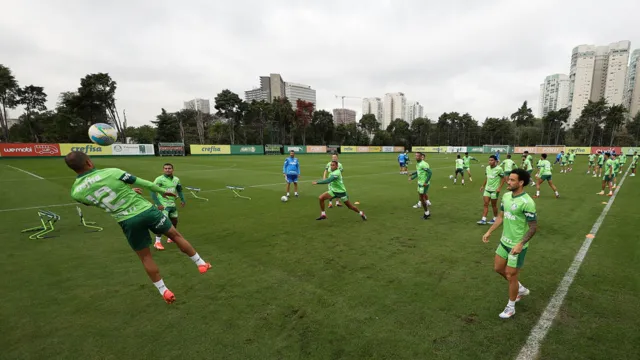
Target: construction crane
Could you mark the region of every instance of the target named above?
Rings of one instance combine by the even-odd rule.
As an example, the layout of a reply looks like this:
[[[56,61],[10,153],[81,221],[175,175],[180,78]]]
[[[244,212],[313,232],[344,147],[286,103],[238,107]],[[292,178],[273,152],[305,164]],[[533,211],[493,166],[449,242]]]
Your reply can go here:
[[[341,95],[335,95],[335,98],[341,98],[342,100],[342,109],[344,109],[344,99],[347,98],[351,98],[362,99],[362,97],[349,96]]]

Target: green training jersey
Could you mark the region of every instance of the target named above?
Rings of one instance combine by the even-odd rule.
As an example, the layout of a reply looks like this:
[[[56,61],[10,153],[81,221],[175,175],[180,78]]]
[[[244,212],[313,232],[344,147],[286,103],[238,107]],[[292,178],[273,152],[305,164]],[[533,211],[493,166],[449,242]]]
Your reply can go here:
[[[343,180],[342,173],[340,169],[336,169],[335,171],[330,171],[329,178],[326,179],[330,181],[328,187],[329,191],[333,192],[334,193],[346,193],[346,189],[344,185]]]
[[[464,165],[464,160],[462,159],[456,159],[455,161],[456,169],[463,169]]]
[[[517,165],[513,160],[509,159],[505,159],[503,162],[503,168],[506,173],[509,172],[511,172],[513,169],[517,168]]]
[[[461,159],[463,159],[464,167],[468,168],[469,166],[470,168],[470,162],[473,158],[474,160],[476,159],[470,156],[465,156]]]
[[[620,161],[617,157],[615,160],[613,160],[614,173],[618,173],[620,169]]]
[[[512,192],[508,192],[502,197],[501,210],[503,213],[503,231],[501,241],[506,247],[511,248],[521,242],[528,229],[528,223],[537,220],[536,207],[532,198],[525,192],[515,196],[514,197]],[[526,243],[522,248],[527,248],[530,243]]]
[[[532,165],[533,161],[533,157],[529,154],[530,155],[527,155],[526,159],[529,160],[529,161]]]
[[[182,186],[178,177],[174,176],[168,177],[170,176],[164,175],[159,176],[154,180],[154,184],[158,185],[159,187],[163,188],[172,193],[182,193]],[[176,207],[176,203],[175,198],[171,197],[164,198],[160,195],[157,199],[158,203],[165,207]]]
[[[501,180],[504,176],[504,171],[501,166],[497,166],[493,168],[490,166],[486,166],[485,170],[487,179],[486,181],[486,185],[485,189],[488,191],[496,191],[500,185]]]
[[[561,161],[562,163],[566,163],[567,161],[567,156],[568,155],[565,154],[561,155]]]
[[[547,160],[540,160],[538,163],[538,167],[540,170],[540,175],[552,175],[552,167],[551,163]]]
[[[328,162],[325,168],[326,171],[330,173],[331,171],[331,165],[332,161]],[[339,161],[338,163],[338,167],[337,169],[341,172],[343,171],[343,167],[341,163]]]
[[[589,162],[595,162],[596,156],[595,154],[590,154],[588,158],[589,160]]]
[[[417,175],[418,183],[424,185],[429,185],[432,172],[429,165],[426,161],[422,160],[417,163],[416,166]]]
[[[625,164],[627,159],[627,155],[623,153],[619,158],[620,162],[620,164]]]
[[[639,156],[638,155],[634,155],[636,156],[633,156],[632,160],[632,164],[635,165],[638,163]]]
[[[604,155],[600,154],[598,157],[598,164],[602,165],[604,162]]]
[[[136,181],[136,177],[122,170],[115,168],[99,169],[95,169],[78,176],[71,189],[71,197],[75,200],[86,205],[91,205],[99,207],[103,209],[119,222],[129,219],[147,210],[153,206],[152,204],[134,191],[128,186]]]
[[[612,173],[612,169],[614,165],[614,161],[611,159],[607,159],[604,164],[605,170],[605,175],[611,175]]]
[[[531,162],[528,158],[526,158],[523,163],[523,167],[526,171],[530,171],[534,169],[533,168]]]
[[[569,159],[567,159],[571,162],[573,162],[575,159],[575,153],[570,153],[569,155]]]

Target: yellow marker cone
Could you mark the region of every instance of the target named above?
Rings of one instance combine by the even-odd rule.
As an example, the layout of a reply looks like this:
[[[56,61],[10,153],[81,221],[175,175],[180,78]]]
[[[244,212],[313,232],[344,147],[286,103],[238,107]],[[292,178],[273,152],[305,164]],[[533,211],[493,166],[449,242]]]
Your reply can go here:
[[[357,201],[353,204],[358,205],[361,203]]]
[[[602,204],[606,204],[605,205],[609,202],[602,202]]]
[[[446,189],[448,187],[444,186],[443,188]]]
[[[596,236],[593,234],[587,234],[586,237],[589,238],[593,238]]]

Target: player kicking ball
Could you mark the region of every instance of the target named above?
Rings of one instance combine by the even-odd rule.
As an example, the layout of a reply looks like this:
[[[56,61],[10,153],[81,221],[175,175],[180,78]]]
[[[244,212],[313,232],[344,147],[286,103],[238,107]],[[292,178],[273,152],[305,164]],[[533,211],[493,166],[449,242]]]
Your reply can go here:
[[[319,196],[319,202],[321,210],[321,216],[315,220],[325,220],[327,217],[325,211],[325,201],[335,198],[341,199],[346,206],[353,211],[359,214],[362,220],[367,220],[366,215],[350,202],[343,181],[341,172],[338,168],[338,160],[331,161],[331,171],[328,178],[312,182],[313,185],[324,184],[329,184],[329,190]]]
[[[343,167],[341,163],[338,160],[338,155],[334,154],[332,156],[332,160],[328,162],[325,168],[325,170],[323,174],[323,180],[327,178],[327,176],[331,171],[331,165],[332,161],[337,161],[338,161],[338,171],[339,169],[342,174],[343,170]],[[342,206],[339,200],[340,199],[336,199],[336,204],[337,208]],[[328,207],[331,208],[333,207],[332,202],[332,200],[329,200],[329,204]]]
[[[168,192],[175,193],[179,196],[181,203],[181,207],[185,207],[186,203],[179,178],[173,175],[174,171],[173,165],[169,163],[165,163],[163,166],[163,174],[155,179],[153,183],[160,187],[167,189]],[[151,197],[158,210],[162,211],[168,217],[175,228],[177,228],[178,222],[178,213],[175,199],[171,198],[159,197],[157,193],[152,192]],[[156,235],[154,246],[157,250],[164,250],[164,248],[161,241],[162,237],[161,235]],[[166,243],[173,243],[172,239],[168,238]]]
[[[494,223],[481,239],[487,244],[492,233],[504,222],[503,232],[494,259],[494,270],[509,282],[508,290],[509,298],[507,305],[499,317],[504,319],[512,317],[515,313],[515,304],[524,296],[529,295],[530,291],[518,281],[519,273],[523,266],[530,240],[535,234],[537,230],[537,219],[535,202],[523,189],[530,183],[530,176],[528,172],[522,169],[516,169],[510,173],[507,183],[507,193],[502,196],[501,211]]]
[[[149,248],[152,242],[149,231],[159,234],[163,234],[174,241],[181,251],[190,257],[198,268],[200,273],[206,273],[211,267],[210,263],[205,262],[186,239],[180,234],[163,213],[136,192],[128,185],[136,185],[156,193],[160,193],[164,197],[175,197],[176,195],[148,181],[134,176],[122,170],[116,168],[96,169],[89,156],[82,152],[72,151],[65,158],[66,165],[78,174],[77,178],[71,188],[71,197],[78,202],[88,206],[96,206],[101,208],[111,215],[118,223],[122,229],[131,247],[136,253],[141,261],[149,277],[165,300],[169,304],[176,300],[175,296],[165,285]]]

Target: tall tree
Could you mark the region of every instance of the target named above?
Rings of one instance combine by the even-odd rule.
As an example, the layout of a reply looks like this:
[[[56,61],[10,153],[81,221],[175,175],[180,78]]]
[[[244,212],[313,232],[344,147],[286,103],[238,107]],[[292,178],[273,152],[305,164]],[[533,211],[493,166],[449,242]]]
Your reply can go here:
[[[398,145],[411,146],[411,134],[410,127],[408,123],[402,119],[399,118],[392,121],[387,128],[387,132],[389,132],[394,143],[394,145]]]
[[[309,126],[311,122],[314,113],[315,105],[311,102],[306,101],[299,99],[296,101],[296,105],[295,118],[296,126],[300,131],[301,129],[303,145],[306,145],[306,130]]]
[[[224,118],[229,127],[230,144],[235,144],[235,137],[236,127],[242,120],[244,113],[248,107],[247,105],[238,95],[227,89],[225,89],[215,97],[215,108],[217,111],[217,115]]]
[[[38,125],[34,123],[33,114],[36,112],[46,111],[46,102],[47,96],[42,87],[30,85],[18,90],[18,104],[24,105],[25,111],[25,115],[24,120],[32,136],[33,141],[40,142],[38,131]]]
[[[173,114],[167,113],[165,109],[163,108],[158,116],[156,120],[152,121],[153,124],[155,124],[157,129],[156,134],[156,142],[178,142],[182,141],[178,122]]]
[[[117,87],[117,83],[112,79],[108,73],[87,74],[82,80],[81,78],[80,87],[78,90],[78,94],[85,109],[89,111],[95,116],[102,118],[106,116],[107,121],[115,126],[117,130],[120,139],[124,142],[124,127],[116,107],[115,94]]]
[[[528,107],[527,101],[524,101],[521,107],[517,111],[512,114],[510,118],[514,122],[516,126],[520,127],[521,126],[529,126],[533,125],[533,122],[535,118],[533,114],[532,109]]]
[[[429,135],[430,131],[430,126],[431,124],[429,118],[415,118],[410,125],[411,133],[413,136],[411,143],[413,145],[423,146],[428,144]]]
[[[376,131],[380,128],[380,124],[377,120],[374,114],[367,114],[363,115],[358,124],[361,129],[365,131],[370,139],[372,139]]]
[[[604,124],[603,135],[610,136],[609,146],[613,146],[616,138],[616,132],[619,131],[624,123],[627,113],[626,109],[623,105],[617,104],[619,105],[614,105],[608,108],[607,113],[604,120]]]
[[[628,133],[632,138],[635,146],[640,146],[640,112],[638,112],[633,118],[633,119],[626,124],[626,129]]]
[[[313,136],[313,141],[318,144],[327,145],[331,143],[334,139],[335,130],[335,126],[333,120],[333,115],[327,111],[323,110],[319,110],[314,112],[311,124],[311,128]]]
[[[0,112],[0,125],[3,131],[3,138],[8,141],[9,137],[9,130],[7,120],[7,109],[13,109],[17,104],[17,93],[19,89],[18,83],[9,68],[1,64],[0,65],[0,103],[1,107]]]

